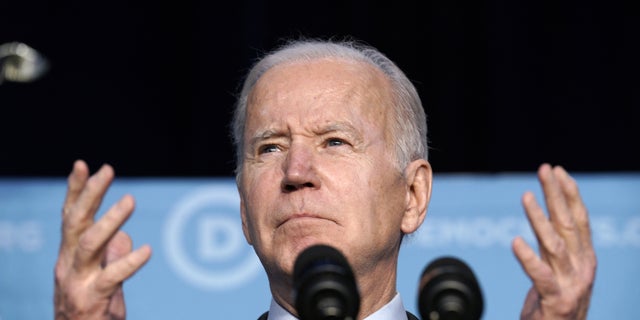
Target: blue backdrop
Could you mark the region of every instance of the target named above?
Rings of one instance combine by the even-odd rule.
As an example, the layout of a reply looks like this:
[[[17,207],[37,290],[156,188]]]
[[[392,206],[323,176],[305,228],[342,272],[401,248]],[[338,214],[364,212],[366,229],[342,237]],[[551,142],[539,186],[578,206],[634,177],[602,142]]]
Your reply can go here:
[[[137,210],[124,228],[132,235],[135,247],[148,242],[155,251],[150,262],[125,285],[129,319],[230,319],[254,319],[268,308],[270,297],[265,274],[251,247],[247,245],[241,231],[236,190],[232,179],[214,179],[117,178],[107,195],[103,210],[127,192],[137,197]],[[510,245],[513,236],[522,235],[532,244],[536,245],[519,202],[524,190],[532,190],[541,198],[535,174],[496,174],[492,175],[436,174],[432,199],[424,226],[403,244],[399,269],[398,288],[408,309],[415,312],[418,278],[423,268],[432,260],[443,255],[454,255],[468,262],[478,276],[485,298],[484,320],[516,319],[530,284],[511,252]],[[53,269],[60,239],[60,211],[66,188],[65,178],[29,179],[0,178],[0,320],[20,319],[29,320],[52,319]],[[591,214],[595,245],[599,262],[589,319],[639,319],[640,312],[635,304],[640,297],[640,278],[636,273],[640,268],[640,173],[627,174],[582,174],[576,176]]]

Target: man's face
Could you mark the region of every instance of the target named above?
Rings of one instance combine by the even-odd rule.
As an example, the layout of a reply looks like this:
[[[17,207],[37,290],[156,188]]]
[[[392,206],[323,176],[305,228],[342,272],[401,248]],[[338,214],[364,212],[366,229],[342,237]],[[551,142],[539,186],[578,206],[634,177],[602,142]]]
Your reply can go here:
[[[341,250],[358,273],[374,267],[381,261],[395,259],[402,235],[401,220],[408,201],[408,189],[401,171],[395,163],[394,143],[388,120],[392,115],[391,98],[388,81],[378,69],[363,63],[322,59],[309,62],[300,62],[275,66],[261,77],[249,98],[244,139],[244,160],[239,181],[243,230],[249,243],[253,245],[269,275],[290,275],[296,258],[301,251],[313,244],[328,244]]]

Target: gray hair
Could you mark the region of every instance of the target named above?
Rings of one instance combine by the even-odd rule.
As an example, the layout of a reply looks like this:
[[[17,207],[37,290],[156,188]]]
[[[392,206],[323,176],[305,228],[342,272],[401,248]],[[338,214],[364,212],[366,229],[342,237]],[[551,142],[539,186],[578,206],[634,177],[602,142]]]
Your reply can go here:
[[[245,126],[248,98],[255,85],[261,76],[273,67],[284,63],[300,61],[310,61],[325,58],[333,58],[365,62],[382,71],[388,78],[392,85],[392,93],[395,99],[394,104],[394,113],[391,125],[396,142],[396,161],[400,169],[405,168],[411,161],[422,158],[427,159],[428,155],[427,132],[426,116],[419,95],[411,82],[401,70],[390,59],[374,48],[354,41],[310,40],[293,40],[265,56],[254,65],[246,77],[234,110],[232,126],[232,135],[236,153],[236,176],[240,173],[243,162],[244,143],[243,138]]]

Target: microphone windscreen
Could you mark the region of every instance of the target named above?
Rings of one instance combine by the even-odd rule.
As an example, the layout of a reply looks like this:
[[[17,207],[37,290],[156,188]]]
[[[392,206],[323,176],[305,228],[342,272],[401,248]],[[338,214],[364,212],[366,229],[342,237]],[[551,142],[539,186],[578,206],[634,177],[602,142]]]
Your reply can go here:
[[[480,319],[483,311],[483,296],[478,282],[471,268],[464,262],[456,257],[446,256],[437,259],[430,263],[424,270],[421,276],[419,287],[418,304],[420,314],[423,319],[456,320],[476,320]]]
[[[333,247],[325,245],[314,245],[304,250],[297,258],[294,267],[294,282],[295,306],[301,320],[338,319],[355,319],[360,308],[360,297],[358,292],[354,274],[344,255]]]

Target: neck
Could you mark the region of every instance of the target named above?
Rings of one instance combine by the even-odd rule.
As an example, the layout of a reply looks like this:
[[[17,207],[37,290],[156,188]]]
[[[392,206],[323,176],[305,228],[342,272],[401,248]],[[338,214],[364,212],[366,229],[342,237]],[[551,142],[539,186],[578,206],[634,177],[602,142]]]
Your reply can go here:
[[[361,304],[358,319],[363,319],[380,309],[394,298],[397,292],[396,286],[397,270],[397,260],[395,257],[386,263],[380,262],[374,265],[371,272],[364,273],[358,277],[358,285],[361,296]]]

